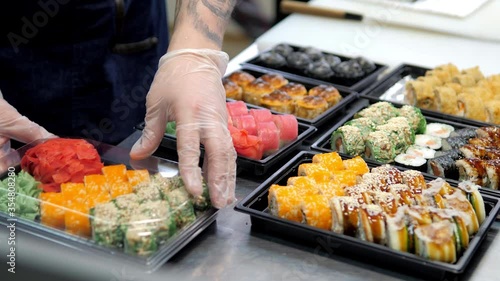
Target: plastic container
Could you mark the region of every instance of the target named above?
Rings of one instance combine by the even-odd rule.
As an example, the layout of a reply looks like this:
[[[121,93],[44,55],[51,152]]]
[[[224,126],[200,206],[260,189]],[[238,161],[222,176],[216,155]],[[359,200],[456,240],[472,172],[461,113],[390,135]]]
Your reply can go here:
[[[412,65],[402,64],[372,86],[359,93],[361,96],[370,99],[380,101],[378,100],[389,101],[396,104],[406,104],[404,97],[405,88],[406,82],[413,80],[425,74],[430,69]],[[471,119],[442,113],[435,111],[424,109],[420,109],[427,115],[432,116],[446,120],[454,121],[460,123],[465,123],[479,127],[484,126],[490,126],[495,125],[484,122],[478,121]]]
[[[357,93],[345,87],[333,86],[336,87],[343,99],[336,104],[329,108],[324,112],[318,116],[312,119],[309,119],[300,117],[296,117],[299,122],[305,124],[313,126],[317,128],[322,125],[330,121],[338,115],[343,113],[348,105],[356,99],[358,95]],[[298,80],[292,77],[286,79],[290,82],[301,84],[309,91],[310,89],[320,85],[326,85],[331,86],[333,84],[319,81],[310,81]],[[242,68],[237,71],[243,71],[248,73],[252,75],[257,78],[265,74],[274,73],[278,73],[274,70],[262,69],[257,70],[249,68]],[[247,106],[254,108],[261,108],[263,107],[247,103]],[[280,114],[281,112],[271,110],[271,112]]]
[[[91,253],[134,264],[149,272],[154,271],[196,237],[214,221],[218,211],[210,206],[207,188],[203,198],[192,198],[185,189],[178,173],[177,164],[168,160],[152,157],[138,161],[130,160],[126,149],[88,140],[90,147],[95,148],[103,165],[102,174],[87,173],[84,183],[80,183],[73,178],[73,183],[66,182],[60,185],[61,192],[45,192],[50,186],[43,171],[48,171],[56,165],[48,157],[38,156],[41,164],[34,164],[35,160],[30,161],[30,166],[19,162],[26,154],[35,156],[28,150],[53,140],[41,140],[22,147],[11,153],[11,159],[19,159],[16,163],[9,162],[7,167],[2,173],[3,184],[0,189],[13,193],[0,193],[7,201],[0,202],[10,202],[10,196],[15,193],[16,212],[12,209],[0,209],[0,223],[6,225],[16,218],[16,228],[31,234],[87,253]],[[87,154],[79,150],[72,159],[63,163],[80,163],[89,167]],[[33,170],[34,176],[44,183],[37,186],[29,173]],[[60,167],[52,178],[62,175],[68,169]],[[64,148],[59,148],[63,153],[67,153]]]
[[[375,63],[375,69],[372,71],[358,78],[346,78],[334,77],[327,79],[318,79],[312,77],[303,71],[299,71],[286,65],[279,67],[271,67],[262,62],[259,55],[241,64],[245,67],[252,68],[257,70],[264,69],[271,69],[283,75],[288,78],[294,79],[305,82],[321,83],[328,82],[339,87],[346,87],[354,91],[360,92],[375,82],[382,73],[387,69],[386,65]],[[353,59],[353,58],[335,54],[326,52],[320,52],[324,55],[332,55],[338,57],[343,62]],[[291,45],[294,52],[302,49],[302,47]],[[274,48],[271,48],[261,54],[266,53],[272,50]]]
[[[334,258],[339,255],[346,256],[373,265],[415,276],[428,280],[444,280],[455,277],[463,273],[486,236],[500,209],[500,199],[486,195],[480,190],[485,204],[486,218],[480,226],[479,230],[470,240],[469,247],[458,257],[455,263],[438,262],[426,259],[411,253],[394,250],[386,246],[369,242],[350,236],[336,233],[278,217],[270,214],[268,207],[268,190],[272,184],[286,185],[287,179],[297,175],[299,165],[303,163],[310,163],[317,152],[308,152],[302,151],[270,177],[236,206],[234,210],[250,215],[253,230],[264,233],[267,237],[271,236],[288,240],[302,248],[305,245],[317,250],[321,248],[321,253]],[[372,164],[368,163],[369,167],[377,167]],[[426,178],[427,182],[433,178]],[[350,159],[343,156],[342,159]]]

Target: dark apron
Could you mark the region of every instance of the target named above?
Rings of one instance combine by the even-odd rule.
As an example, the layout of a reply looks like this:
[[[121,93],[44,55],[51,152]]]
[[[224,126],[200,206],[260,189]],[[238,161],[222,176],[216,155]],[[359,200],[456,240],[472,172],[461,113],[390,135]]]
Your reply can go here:
[[[166,16],[166,4],[164,0],[17,0],[7,1],[0,5],[0,16],[2,20],[0,44],[0,87],[5,99],[21,113],[56,135],[85,137],[112,144],[116,144],[132,133],[135,126],[144,120],[145,112],[145,98],[157,67],[159,58],[166,52],[168,41],[168,28]]]

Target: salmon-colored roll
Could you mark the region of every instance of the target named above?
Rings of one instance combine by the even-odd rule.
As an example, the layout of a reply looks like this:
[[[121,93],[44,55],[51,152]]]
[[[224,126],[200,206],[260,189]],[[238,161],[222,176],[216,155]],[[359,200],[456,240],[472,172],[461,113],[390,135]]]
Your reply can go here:
[[[66,210],[65,215],[65,222],[66,232],[76,235],[86,237],[91,237],[91,229],[89,216],[89,212],[90,208],[86,202],[81,203],[76,203],[71,205],[70,209]]]
[[[332,173],[332,179],[338,182],[339,182],[342,187],[346,187],[353,186],[357,184],[357,173],[351,170],[342,170],[340,171],[336,171]]]
[[[272,185],[269,190],[268,197],[268,204],[270,212],[273,215],[282,218],[298,222],[302,222],[303,220],[302,214],[299,207],[301,199],[301,197],[293,187],[289,186]]]
[[[331,172],[326,167],[321,164],[317,163],[304,163],[299,165],[298,170],[298,175],[301,176],[307,176],[313,178],[317,183],[322,182],[329,181],[331,178]]]
[[[319,189],[321,194],[327,198],[328,200],[334,197],[339,196],[344,196],[345,192],[343,188],[339,182],[332,180],[328,182],[321,183],[317,185]]]
[[[494,100],[487,103],[486,108],[487,114],[488,112],[487,122],[490,123],[498,125],[500,125],[500,99],[498,100]]]
[[[150,175],[148,170],[144,169],[139,169],[141,170],[127,170],[126,174],[129,182],[132,187],[134,187],[139,184],[144,183],[149,183],[150,181]]]
[[[298,177],[290,177],[287,182],[288,187],[289,186],[293,186],[297,191],[299,195],[305,195],[320,194],[320,191],[315,180],[313,178],[309,177],[300,176]]]
[[[454,89],[450,87],[442,86],[443,87],[438,87],[434,88],[434,94],[435,94],[438,111],[442,113],[454,115],[458,115],[458,110],[457,95]]]
[[[300,205],[300,209],[303,215],[303,223],[306,223],[307,225],[327,230],[331,230],[332,226],[332,213],[330,208],[329,203],[325,196],[321,195],[311,195],[303,197]]]
[[[487,115],[484,103],[481,99],[476,97],[474,94],[466,93],[462,93],[458,95],[458,104],[459,112],[460,116],[464,116],[464,117],[484,122],[487,120]]]
[[[358,156],[355,157],[351,159],[347,159],[342,161],[344,169],[353,171],[357,174],[355,175],[361,176],[369,172],[369,168],[367,164],[362,157]]]
[[[336,152],[331,152],[329,153],[325,153],[315,154],[312,159],[312,162],[321,164],[326,167],[331,171],[345,170],[344,169],[344,165],[341,156]]]
[[[40,204],[40,219],[42,224],[55,228],[62,230],[64,230],[65,226],[65,214],[66,208],[64,207],[65,203],[64,197],[62,193],[47,192],[45,193],[41,193],[40,196],[41,203]]]

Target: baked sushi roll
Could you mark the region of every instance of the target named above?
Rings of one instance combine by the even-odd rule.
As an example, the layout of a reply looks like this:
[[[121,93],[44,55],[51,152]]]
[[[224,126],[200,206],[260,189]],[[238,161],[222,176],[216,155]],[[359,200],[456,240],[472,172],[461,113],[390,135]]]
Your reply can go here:
[[[276,90],[271,93],[263,95],[260,100],[261,106],[277,112],[289,114],[293,114],[295,109],[294,99],[285,92],[281,90]]]
[[[401,173],[403,180],[403,184],[407,185],[410,189],[412,194],[421,194],[423,190],[427,189],[427,185],[424,177],[422,173],[418,171],[414,170],[406,170]]]
[[[343,234],[351,236],[355,236],[357,231],[359,218],[359,212],[360,204],[355,198],[347,196],[341,196],[337,197],[330,198],[330,207],[332,211],[332,231],[336,233]]]
[[[353,171],[357,176],[361,176],[369,172],[369,168],[367,164],[362,157],[358,156],[355,157],[351,159],[347,159],[342,161],[344,169],[349,171]]]
[[[269,83],[274,89],[278,89],[288,84],[288,80],[281,75],[282,74],[272,73],[268,73],[263,75],[259,78]]]
[[[462,137],[468,139],[474,138],[477,137],[477,133],[475,128],[461,128],[463,129],[458,129],[450,133],[450,137]]]
[[[440,193],[440,190],[432,189],[433,190],[425,189],[427,190],[423,190],[422,194],[417,196],[415,196],[416,203],[421,206],[438,208],[443,209],[445,208],[445,203],[443,197]]]
[[[416,106],[420,108],[431,110],[437,110],[437,104],[434,92],[431,84],[426,81],[418,80],[413,80],[406,83],[405,100],[407,104],[411,105]]]
[[[486,122],[487,118],[487,113],[483,101],[475,96],[474,94],[466,93],[460,93],[457,97],[459,111],[459,115],[467,118],[479,121]]]
[[[493,147],[497,146],[497,143],[493,140],[489,138],[472,138],[468,140],[468,144],[472,146],[485,147]]]
[[[229,79],[228,78],[224,78],[223,80],[223,84],[226,94],[226,98],[237,100],[242,100],[243,94],[243,89],[235,83]]]
[[[344,170],[345,164],[340,155],[336,152],[331,152],[329,153],[323,153],[315,154],[312,159],[313,164],[314,163],[318,163],[326,167],[331,171],[333,171]]]
[[[348,125],[345,125],[340,127],[332,133],[331,140],[331,149],[335,151],[353,156],[360,155],[364,154],[365,148],[365,144],[363,136],[360,129],[356,127]]]
[[[457,251],[454,238],[454,228],[452,223],[448,221],[440,221],[442,222],[437,222],[427,225],[420,225],[415,228],[415,254],[430,260],[452,263],[456,262],[457,258]]]
[[[392,184],[388,186],[388,191],[394,195],[397,201],[399,207],[400,206],[405,205],[409,206],[417,204],[416,203],[414,193],[413,195],[412,190],[408,185],[404,184]]]
[[[317,117],[323,113],[328,109],[328,103],[324,98],[312,96],[304,96],[304,97],[297,99],[295,105],[295,116],[306,119],[313,119]]]
[[[468,200],[471,204],[474,209],[476,215],[480,224],[484,221],[486,217],[486,213],[484,203],[484,201],[479,190],[480,186],[476,185],[469,181],[463,181],[458,184],[458,188],[465,192],[465,195]]]
[[[390,191],[387,177],[383,174],[375,173],[367,173],[362,176],[362,177],[360,181],[358,186],[362,186],[367,188],[369,190],[379,192],[379,191],[386,192]]]
[[[483,160],[476,158],[465,158],[456,161],[456,165],[458,169],[459,173],[459,181],[466,181],[464,180],[470,181],[480,186],[487,186],[488,182],[488,177],[485,166]]]
[[[483,138],[488,138],[498,143],[500,142],[500,127],[491,126],[489,127],[482,127],[477,129],[477,131],[478,137]]]
[[[239,86],[243,88],[256,79],[254,76],[247,72],[243,71],[235,71],[227,77],[230,80],[235,83]]]
[[[468,139],[459,136],[457,137],[452,137],[446,138],[442,140],[442,149],[443,151],[456,150],[465,145],[468,144]]]
[[[371,169],[371,173],[383,175],[386,179],[386,183],[389,185],[394,184],[399,184],[403,183],[403,177],[401,171],[397,168],[393,166],[386,164],[387,165],[382,165]]]
[[[381,207],[385,214],[389,214],[392,215],[396,213],[400,204],[394,194],[389,192],[372,192],[371,195],[371,199],[373,203]]]
[[[432,217],[429,211],[429,207],[424,206],[412,205],[414,206],[409,206],[405,209],[408,223],[413,226],[422,225],[428,225],[432,223]]]
[[[272,68],[281,68],[287,65],[287,61],[285,57],[283,55],[276,52],[266,52],[259,55],[259,61],[266,66]]]
[[[365,241],[373,242],[379,244],[385,244],[386,238],[385,218],[383,209],[380,206],[372,204],[364,204],[360,206],[359,211],[358,229],[357,236],[361,239]]]
[[[446,195],[444,196],[446,208],[454,210],[460,212],[466,218],[467,230],[469,235],[473,235],[479,231],[480,222],[472,205],[461,190],[458,190],[451,195]]]
[[[302,222],[303,220],[299,205],[301,200],[301,196],[297,192],[295,188],[288,186],[282,186],[273,184],[270,188],[268,194],[268,204],[271,215],[285,219],[297,222]]]
[[[304,85],[300,84],[301,83],[290,82],[289,83],[281,87],[280,90],[284,92],[288,95],[294,99],[297,99],[303,97],[307,95],[307,90]]]
[[[370,133],[365,143],[365,148],[364,155],[366,158],[374,160],[383,163],[389,163],[393,161],[396,156],[395,147],[391,139],[391,135],[384,131],[376,131]]]
[[[469,75],[473,77],[476,83],[484,79],[485,79],[485,77],[483,73],[481,71],[478,65],[461,71],[461,74],[464,74]]]
[[[303,217],[303,221],[302,222],[310,226],[315,227],[326,230],[332,230],[332,212],[328,200],[322,195],[309,195],[302,198],[300,205],[300,209]]]
[[[330,66],[326,61],[320,60],[319,61],[315,61],[310,64],[309,65],[306,70],[305,73],[310,77],[322,80],[328,80],[332,77],[333,77],[334,73]]]
[[[340,102],[343,98],[339,92],[335,87],[327,85],[319,85],[309,90],[308,93],[309,96],[318,96],[323,98],[328,102],[328,106],[331,107],[335,105]]]
[[[386,231],[386,243],[389,248],[396,250],[406,252],[410,252],[413,240],[413,237],[411,237],[409,229],[406,218],[406,207],[398,207],[396,213],[391,214],[385,213]]]
[[[309,66],[312,62],[311,58],[306,54],[302,52],[291,52],[287,57],[287,63],[288,67],[300,72],[305,72],[305,71]]]
[[[426,190],[428,190],[428,192],[441,194],[441,196],[454,194],[453,193],[458,190],[454,188],[447,182],[447,181],[442,178],[438,178],[428,182]]]
[[[428,208],[431,215],[433,222],[439,222],[446,221],[450,222],[453,226],[453,230],[455,241],[455,246],[457,250],[457,254],[461,254],[464,250],[468,248],[469,244],[469,235],[466,222],[467,220],[465,213],[450,209],[444,209]]]
[[[384,123],[388,120],[394,117],[398,117],[398,109],[388,102],[382,101],[373,104],[356,113],[353,118],[357,118],[366,117],[372,119],[376,124],[380,125]]]
[[[243,100],[248,103],[250,103],[256,105],[261,105],[261,99],[264,95],[272,93],[275,89],[274,88],[270,83],[265,81],[259,78],[244,86]]]
[[[497,160],[487,160],[485,163],[485,168],[487,173],[488,179],[488,185],[487,187],[492,189],[497,190],[499,189],[500,181],[500,159],[495,159]]]
[[[425,132],[426,128],[427,122],[420,109],[414,106],[408,105],[403,105],[399,110],[399,116],[401,116],[407,118],[410,125],[416,134],[422,134]]]
[[[498,125],[500,125],[500,100],[493,100],[486,103],[487,119],[487,121],[486,122]]]
[[[443,155],[445,156],[440,156],[433,159],[428,160],[427,165],[427,173],[428,173],[437,177],[442,177],[452,179],[458,179],[459,177],[458,169],[455,162],[457,160],[449,155]]]
[[[440,86],[433,89],[437,106],[437,110],[442,113],[447,114],[454,115],[458,115],[459,111],[458,112],[457,95],[454,89],[450,87]]]

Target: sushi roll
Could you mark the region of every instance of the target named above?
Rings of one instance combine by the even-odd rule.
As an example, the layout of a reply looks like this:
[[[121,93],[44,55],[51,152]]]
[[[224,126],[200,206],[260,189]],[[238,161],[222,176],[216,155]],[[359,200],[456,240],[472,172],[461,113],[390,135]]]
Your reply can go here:
[[[388,124],[398,127],[399,132],[403,134],[408,145],[412,145],[414,143],[415,139],[415,132],[411,126],[407,118],[405,117],[400,116],[398,117],[394,117],[388,120],[387,123]]]
[[[439,208],[444,209],[445,207],[445,203],[442,195],[441,195],[439,190],[429,190],[427,189],[423,191],[421,195],[415,196],[416,203],[421,206]]]
[[[410,188],[412,194],[421,194],[423,190],[427,189],[427,185],[424,177],[421,172],[414,170],[407,170],[402,172],[403,182],[406,185]]]
[[[420,170],[425,168],[425,164],[427,163],[427,159],[423,158],[423,157],[412,154],[403,153],[396,156],[394,160],[397,163],[402,165],[406,168],[414,169],[418,169]]]
[[[452,87],[446,86],[438,86],[433,89],[436,98],[437,110],[442,113],[447,114],[454,115],[458,115],[458,110],[457,95],[455,91]]]
[[[297,177],[292,177],[288,178],[287,183],[287,185],[292,186],[295,188],[300,196],[319,194],[320,194],[320,191],[314,179],[310,177],[299,176]]]
[[[366,140],[370,132],[374,131],[376,125],[371,119],[364,117],[356,119],[353,119],[345,123],[344,125],[348,125],[356,127],[360,130],[362,136],[364,141]]]
[[[466,158],[455,161],[456,165],[458,169],[459,175],[459,181],[466,181],[464,180],[470,181],[480,186],[487,186],[489,181],[485,166],[485,161],[477,158]]]
[[[442,177],[452,179],[459,179],[459,174],[458,169],[456,165],[455,159],[449,155],[445,155],[443,156],[437,157],[428,161],[427,168],[427,172],[432,175],[439,177]]]
[[[123,218],[121,219],[124,221],[128,221],[134,209],[138,208],[141,203],[144,202],[138,195],[134,193],[129,193],[131,194],[122,195],[117,197],[111,201],[119,209],[121,213]]]
[[[411,237],[408,229],[408,225],[406,219],[406,207],[398,207],[396,213],[390,214],[385,213],[386,231],[386,238],[387,246],[392,249],[401,251],[406,252],[410,252],[413,238]]]
[[[338,152],[347,154],[353,156],[361,155],[365,150],[365,143],[360,129],[356,127],[348,125],[344,125],[333,132],[331,138],[331,149]]]
[[[260,62],[261,62],[266,66],[273,68],[280,68],[286,66],[287,62],[285,57],[282,55],[276,52],[264,52],[266,53],[262,53],[259,57]]]
[[[440,221],[442,222],[437,222],[427,225],[421,225],[416,227],[415,232],[415,254],[430,260],[452,263],[456,262],[457,258],[454,236],[454,229],[453,224],[448,221]]]
[[[301,198],[294,187],[286,186],[272,185],[269,190],[268,197],[268,204],[270,213],[275,216],[297,222],[302,222],[303,218],[299,206]]]
[[[407,123],[405,127],[399,124],[385,123],[387,124],[377,126],[375,131],[382,131],[386,133],[392,141],[394,148],[395,153],[398,154],[402,153],[413,143],[414,139],[414,135]],[[369,140],[369,136],[368,138],[367,140]]]
[[[335,77],[342,78],[353,79],[357,79],[362,78],[365,74],[360,64],[355,60],[350,60],[348,61],[344,61],[334,66],[333,70],[335,74]]]
[[[499,149],[492,147],[487,147],[475,145],[468,144],[461,147],[460,146],[460,151],[463,153],[464,157],[469,158],[492,159],[499,159],[500,157],[500,149]]]
[[[407,221],[411,224],[415,226],[418,225],[428,225],[432,223],[432,217],[429,211],[429,208],[424,206],[409,206],[406,210]]]
[[[425,118],[422,114],[420,109],[414,106],[408,105],[403,105],[400,109],[399,111],[399,115],[407,118],[411,126],[415,133],[416,134],[421,134],[425,133],[427,123]]]
[[[370,133],[367,140],[365,142],[365,148],[364,155],[366,158],[374,160],[383,163],[389,163],[393,161],[396,156],[395,147],[392,141],[390,134],[384,131],[376,131]]]
[[[393,194],[397,201],[399,206],[405,205],[412,206],[410,205],[415,205],[416,202],[414,198],[415,197],[410,187],[404,184],[391,184],[393,185],[389,185],[389,192]]]
[[[500,127],[496,127],[493,126],[489,127],[482,127],[477,129],[477,131],[478,137],[485,138],[489,138],[493,140],[497,143],[500,142]]]
[[[369,172],[369,168],[367,164],[362,157],[358,156],[355,157],[351,159],[347,159],[342,161],[343,165],[343,168],[346,170],[354,171],[357,176],[361,176]]]
[[[327,54],[323,56],[324,60],[329,64],[332,69],[338,65],[338,64],[342,62],[341,58],[340,58],[337,56]]]
[[[353,59],[359,63],[359,64],[364,72],[368,74],[369,73],[373,72],[376,68],[376,67],[375,63],[368,59],[360,56]]]
[[[472,138],[468,140],[468,142],[470,145],[486,147],[493,147],[497,146],[496,142],[491,139],[487,138]]]
[[[334,73],[330,66],[327,62],[322,60],[312,62],[305,71],[306,75],[310,76],[310,77],[323,80],[328,80],[332,77],[333,77]]]
[[[431,159],[435,157],[436,150],[423,146],[413,145],[411,146],[409,146],[405,153],[407,154],[416,156],[421,157],[425,159]]]
[[[499,189],[500,173],[500,159],[495,159],[497,160],[488,160],[485,162],[485,166],[488,178],[488,183],[489,181],[488,188],[492,189],[497,190]]]
[[[301,51],[305,53],[312,61],[320,61],[322,60],[324,55],[322,51],[319,49],[315,47],[310,46],[308,47],[302,48]]]
[[[302,198],[300,205],[300,209],[303,217],[302,223],[304,223],[310,226],[315,227],[326,230],[331,230],[332,226],[332,213],[329,202],[324,196],[320,195],[309,195]]]
[[[317,183],[325,182],[330,180],[331,178],[331,174],[330,170],[321,164],[317,163],[304,163],[299,165],[298,170],[298,176],[305,176],[313,178]]]
[[[379,244],[385,244],[386,238],[385,218],[383,209],[380,206],[372,204],[364,204],[360,206],[359,211],[358,229],[357,236],[361,239],[365,241],[372,242]]]
[[[185,226],[194,221],[195,221],[196,217],[194,210],[194,207],[191,200],[189,194],[185,188],[178,188],[171,191],[168,195],[168,204],[172,210],[172,214],[175,220],[177,227],[181,228]]]
[[[123,230],[120,226],[124,223],[124,215],[112,201],[104,204],[99,204],[90,210],[90,217],[92,229],[92,238],[97,244],[112,247],[122,247],[124,235]]]
[[[447,181],[442,178],[437,178],[427,183],[427,188],[426,188],[429,192],[433,192],[438,193],[442,196],[446,195],[450,195],[457,191],[457,189],[453,188]]]
[[[436,123],[428,123],[426,127],[426,130],[424,134],[427,135],[443,138],[448,138],[450,135],[455,129],[454,127],[446,124]]]
[[[148,201],[152,201],[161,200],[162,196],[160,190],[153,185],[148,183],[143,183],[133,187],[134,192],[137,197],[138,202]]]
[[[383,165],[373,168],[372,167],[371,173],[383,175],[386,179],[386,183],[389,185],[394,184],[399,184],[403,183],[403,178],[400,170],[397,168],[393,166],[386,164],[387,165]]]
[[[373,104],[356,113],[353,118],[359,118],[364,117],[372,119],[376,124],[383,124],[388,120],[393,117],[398,117],[398,109],[388,102],[382,101]]]
[[[461,128],[463,129],[458,129],[450,133],[450,137],[462,137],[468,139],[474,138],[477,137],[477,133],[475,128]]]
[[[341,171],[336,171],[332,173],[332,180],[341,185],[339,186],[345,187],[354,186],[357,182],[358,176],[356,172],[351,170],[339,170]]]
[[[386,176],[386,175],[379,173],[367,173],[362,176],[360,183],[364,186],[366,186],[369,190],[376,191],[380,191],[387,192],[388,190],[388,180]]]
[[[446,208],[454,210],[463,214],[466,219],[467,229],[469,235],[473,235],[478,232],[480,223],[473,207],[471,203],[467,199],[465,195],[461,191],[457,191],[451,195],[444,196],[445,200],[445,204]]]
[[[388,214],[392,215],[396,213],[398,209],[399,203],[396,196],[392,193],[388,192],[372,192],[371,196],[373,204],[380,206],[385,213]]]
[[[308,55],[302,52],[291,52],[287,57],[287,66],[291,68],[298,71],[303,72],[307,69],[312,62],[312,61]]]
[[[364,204],[368,202],[364,201],[367,199],[363,195],[364,193],[368,193],[372,191],[367,185],[363,184],[358,184],[358,185],[347,187],[344,189],[345,193],[345,195],[354,198],[360,204]],[[371,199],[369,198],[371,202]]]
[[[450,138],[443,139],[442,142],[442,150],[446,151],[458,149],[463,146],[467,144],[468,144],[468,139],[467,139],[463,137],[448,137]]]
[[[273,47],[271,51],[279,54],[285,57],[286,57],[294,51],[292,47],[291,46],[287,44],[282,43]]]
[[[454,150],[440,151],[436,151],[434,159],[442,156],[447,156],[451,157],[454,160],[458,160],[464,158],[464,157],[462,153],[459,149],[452,149]]]
[[[336,171],[345,169],[344,168],[344,164],[342,159],[338,153],[336,152],[331,152],[329,153],[323,153],[315,154],[312,159],[312,162],[321,164],[326,167],[331,171]]]
[[[332,180],[332,181],[320,183],[317,185],[320,191],[320,194],[324,196],[329,200],[334,197],[343,196],[345,195],[344,189],[341,184],[336,181]]]
[[[486,213],[484,203],[484,201],[479,191],[479,186],[472,183],[473,182],[467,181],[463,181],[458,184],[458,188],[466,192],[466,197],[473,207],[477,217],[480,224],[484,221],[486,217]]]
[[[347,196],[340,196],[338,197],[334,197],[330,199],[330,207],[332,211],[332,231],[336,233],[343,234],[351,236],[355,236],[357,231],[359,217],[358,216],[360,205],[358,201],[355,198]]]
[[[436,150],[441,148],[442,146],[442,139],[438,137],[423,134],[419,134],[415,136],[415,144],[421,146],[428,147],[428,148]]]
[[[469,242],[469,234],[467,228],[467,219],[464,214],[455,210],[449,209],[443,209],[429,208],[429,211],[432,217],[433,222],[449,221],[453,225],[453,229],[455,241],[455,245],[457,250],[457,254],[461,254],[464,250],[468,248]]]

